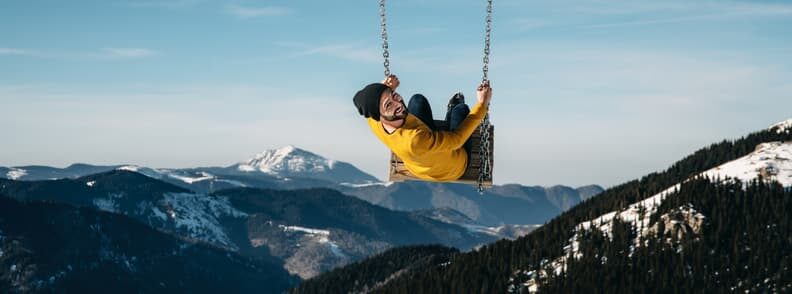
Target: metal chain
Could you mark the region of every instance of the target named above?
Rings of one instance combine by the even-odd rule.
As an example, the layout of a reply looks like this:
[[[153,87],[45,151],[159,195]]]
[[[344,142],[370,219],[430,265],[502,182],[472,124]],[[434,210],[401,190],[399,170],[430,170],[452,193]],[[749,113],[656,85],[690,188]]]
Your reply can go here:
[[[480,135],[479,154],[481,163],[480,164],[477,185],[478,183],[478,192],[482,195],[485,189],[483,184],[485,180],[492,178],[492,172],[490,148],[490,127],[489,114],[486,114],[480,125]],[[485,36],[485,42],[483,62],[483,77],[482,82],[487,82],[488,80],[489,62],[492,18],[492,4],[493,0],[488,0],[486,19]]]
[[[383,66],[384,64],[384,71],[385,77],[390,76],[389,61],[389,49],[387,32],[386,27],[386,23],[387,25],[386,19],[385,0],[379,0],[379,8],[381,24],[381,36],[383,41],[382,45],[384,61]]]
[[[490,48],[491,33],[492,13],[492,0],[488,0],[487,11],[485,22],[486,22],[485,33],[485,42],[483,62],[483,77],[482,81],[488,81],[489,62]]]
[[[480,126],[480,147],[479,154],[481,163],[480,163],[478,179],[477,183],[478,185],[478,192],[483,195],[484,189],[484,181],[492,177],[491,173],[491,169],[490,138],[490,134],[489,130],[490,126],[489,117],[488,113],[483,120]]]

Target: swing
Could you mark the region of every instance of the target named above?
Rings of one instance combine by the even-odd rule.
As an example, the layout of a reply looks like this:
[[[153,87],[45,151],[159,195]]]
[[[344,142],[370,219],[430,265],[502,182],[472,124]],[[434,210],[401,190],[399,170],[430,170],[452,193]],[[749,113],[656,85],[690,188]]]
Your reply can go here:
[[[471,136],[472,144],[472,151],[468,160],[469,163],[465,172],[460,178],[453,182],[473,185],[477,186],[479,193],[483,193],[484,189],[492,186],[492,170],[494,159],[494,126],[490,124],[488,113]],[[398,156],[391,152],[389,164],[389,181],[394,182],[399,182],[407,180],[421,180],[406,169],[403,162]],[[482,81],[488,81],[488,69],[490,49],[490,43],[492,4],[492,0],[487,0],[488,4],[487,6],[484,55],[483,60],[483,77]],[[389,63],[389,55],[386,25],[385,0],[380,0],[379,3],[381,23],[381,35],[383,42],[384,72],[386,77],[390,76]],[[448,129],[446,120],[435,120],[435,125],[440,129]]]

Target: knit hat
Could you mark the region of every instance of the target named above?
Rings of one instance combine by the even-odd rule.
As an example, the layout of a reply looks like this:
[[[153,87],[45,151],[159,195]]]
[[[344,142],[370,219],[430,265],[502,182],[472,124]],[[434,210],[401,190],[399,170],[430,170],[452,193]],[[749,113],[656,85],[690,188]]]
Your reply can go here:
[[[381,83],[373,83],[368,85],[356,93],[353,99],[353,101],[360,114],[367,118],[370,117],[378,121],[380,120],[379,102],[382,94],[388,87]]]

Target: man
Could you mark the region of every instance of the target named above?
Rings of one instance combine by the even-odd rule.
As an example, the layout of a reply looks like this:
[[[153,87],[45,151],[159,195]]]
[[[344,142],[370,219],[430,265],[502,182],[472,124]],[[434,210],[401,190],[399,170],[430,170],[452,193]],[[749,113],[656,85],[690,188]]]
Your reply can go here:
[[[459,92],[450,99],[446,118],[449,130],[441,130],[435,127],[430,105],[425,97],[419,94],[412,96],[407,107],[396,89],[401,82],[394,74],[379,83],[369,84],[355,94],[353,101],[360,114],[367,118],[368,123],[374,134],[402,160],[407,170],[420,179],[439,182],[456,180],[463,176],[469,163],[471,144],[469,138],[486,115],[492,95],[492,90],[487,80],[477,87],[477,103],[471,110],[464,102],[464,97]]]

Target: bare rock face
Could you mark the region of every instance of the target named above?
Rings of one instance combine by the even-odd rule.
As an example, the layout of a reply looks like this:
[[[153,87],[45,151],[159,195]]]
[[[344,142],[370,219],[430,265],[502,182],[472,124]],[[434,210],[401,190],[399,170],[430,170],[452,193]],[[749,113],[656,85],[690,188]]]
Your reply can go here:
[[[659,221],[649,228],[647,232],[652,235],[659,235],[658,233],[662,226],[662,235],[666,237],[669,243],[672,240],[681,240],[701,233],[702,226],[704,223],[705,216],[698,212],[690,205],[686,205],[672,210],[665,214],[661,215]]]

